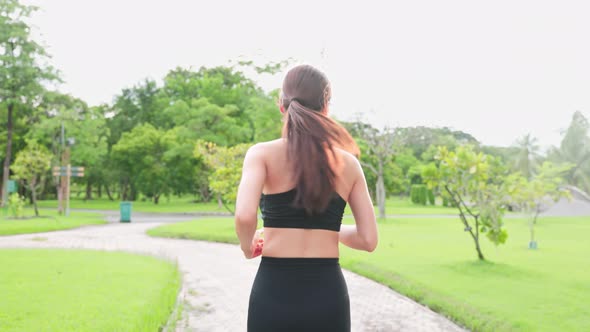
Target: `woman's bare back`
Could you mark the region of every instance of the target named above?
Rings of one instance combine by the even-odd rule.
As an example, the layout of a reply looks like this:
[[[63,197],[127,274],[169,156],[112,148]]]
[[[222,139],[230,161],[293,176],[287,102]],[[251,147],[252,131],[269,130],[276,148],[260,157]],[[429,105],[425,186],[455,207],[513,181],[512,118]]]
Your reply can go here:
[[[264,243],[263,256],[278,257],[339,257],[338,245],[339,234],[333,231],[317,229],[306,229],[276,228],[264,227]],[[285,139],[280,139],[258,144],[266,167],[266,176],[263,188],[263,194],[275,194],[287,192],[297,186],[294,178],[293,162],[287,159],[287,143]],[[343,151],[337,150],[343,162],[343,167],[337,178],[335,191],[347,201],[355,180],[354,165],[350,165],[354,157]]]

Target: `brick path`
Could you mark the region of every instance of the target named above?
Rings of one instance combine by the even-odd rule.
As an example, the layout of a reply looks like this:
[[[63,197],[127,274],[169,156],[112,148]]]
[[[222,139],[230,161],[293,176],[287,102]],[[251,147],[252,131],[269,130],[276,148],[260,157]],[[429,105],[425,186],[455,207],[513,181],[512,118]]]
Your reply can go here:
[[[111,224],[58,232],[0,237],[0,247],[41,247],[80,248],[104,250],[117,250],[149,254],[175,260],[183,274],[183,288],[180,296],[185,301],[183,317],[176,331],[245,331],[249,291],[255,275],[259,260],[245,260],[237,247],[233,245],[197,241],[153,238],[144,235],[147,229],[160,225],[160,223]],[[445,318],[382,285],[347,271],[343,271],[348,284],[351,303],[352,331],[465,331]]]

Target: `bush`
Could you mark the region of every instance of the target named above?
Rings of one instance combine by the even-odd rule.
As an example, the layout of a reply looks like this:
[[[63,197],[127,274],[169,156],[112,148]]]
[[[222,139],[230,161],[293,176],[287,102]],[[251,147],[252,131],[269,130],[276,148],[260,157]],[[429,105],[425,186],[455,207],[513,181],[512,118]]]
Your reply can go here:
[[[8,203],[11,215],[14,218],[23,218],[24,216],[24,209],[25,201],[23,197],[22,197],[17,193],[12,193],[8,198]]]
[[[412,185],[410,194],[411,200],[414,204],[425,205],[426,205],[428,197],[428,190],[425,185],[421,184],[415,184],[413,185]]]
[[[428,193],[427,197],[428,195],[428,200],[429,204],[434,206],[435,204],[435,196],[433,191],[432,190],[428,190],[427,193]]]

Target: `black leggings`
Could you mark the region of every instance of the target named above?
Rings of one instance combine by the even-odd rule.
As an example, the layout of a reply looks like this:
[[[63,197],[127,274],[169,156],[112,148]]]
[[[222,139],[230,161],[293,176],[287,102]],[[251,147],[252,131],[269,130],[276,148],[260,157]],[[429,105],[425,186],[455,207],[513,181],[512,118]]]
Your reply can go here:
[[[281,332],[286,331],[309,332],[313,331],[332,332],[350,332],[350,307],[347,287],[337,258],[284,258],[262,257],[260,265],[250,295],[248,315],[248,332]]]

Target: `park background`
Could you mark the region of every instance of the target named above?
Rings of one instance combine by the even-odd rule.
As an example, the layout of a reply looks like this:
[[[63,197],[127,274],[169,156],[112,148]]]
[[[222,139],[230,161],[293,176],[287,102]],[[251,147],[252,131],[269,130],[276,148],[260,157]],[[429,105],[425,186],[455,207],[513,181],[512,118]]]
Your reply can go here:
[[[588,24],[581,15],[586,5],[570,1],[558,6],[528,1],[505,12],[506,3],[490,8],[457,2],[456,7],[429,3],[426,10],[410,5],[387,6],[369,3],[353,17],[354,6],[338,8],[345,14],[337,18],[321,15],[333,11],[331,6],[287,8],[260,2],[255,8],[230,2],[194,8],[176,1],[169,4],[58,1],[40,4],[39,11],[13,0],[1,0],[0,5],[0,156],[3,161],[1,235],[24,234],[105,224],[103,213],[131,207],[133,213],[189,216],[195,221],[164,226],[147,231],[153,236],[236,243],[231,216],[244,153],[251,144],[281,137],[281,116],[277,108],[280,81],[286,69],[301,62],[310,63],[326,71],[334,86],[333,116],[349,130],[361,147],[361,159],[379,217],[380,245],[373,255],[343,249],[341,261],[345,268],[376,280],[475,331],[590,330],[589,312],[582,301],[590,294],[588,261],[590,222],[590,148],[588,47],[578,39]],[[173,263],[151,258],[89,252],[30,251],[0,250],[2,294],[10,294],[0,300],[0,330],[37,329],[45,324],[58,331],[65,320],[82,330],[157,330],[179,315],[177,295],[182,279]],[[66,319],[55,301],[71,295],[71,284],[87,289],[106,277],[110,281],[81,300],[95,305],[81,306],[70,300]],[[121,299],[125,320],[106,319],[113,311],[98,313],[108,300],[104,294]],[[28,288],[40,304],[28,310],[24,290]],[[292,19],[323,24],[294,24]],[[354,222],[348,210],[344,223]],[[149,288],[154,294],[136,297]],[[145,276],[139,284],[134,275]]]

